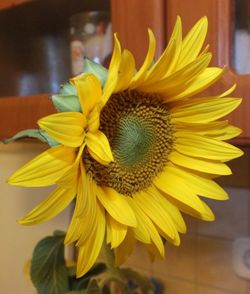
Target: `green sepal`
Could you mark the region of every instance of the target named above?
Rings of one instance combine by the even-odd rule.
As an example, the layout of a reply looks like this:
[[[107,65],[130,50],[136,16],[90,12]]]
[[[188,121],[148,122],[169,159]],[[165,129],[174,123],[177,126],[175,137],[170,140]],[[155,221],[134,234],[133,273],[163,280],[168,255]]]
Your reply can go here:
[[[59,143],[57,141],[50,137],[46,131],[39,129],[39,131],[42,137],[44,138],[45,142],[46,143],[51,147],[59,145]]]
[[[69,83],[66,83],[60,86],[59,94],[62,95],[70,95],[77,96],[77,90],[75,86],[73,84]]]
[[[37,294],[54,294],[56,293],[65,294],[69,292],[68,273],[64,257],[64,243],[65,233],[59,232],[61,233],[55,232],[53,236],[46,237],[39,242],[34,249],[31,264],[31,279],[33,284],[37,290]]]
[[[82,112],[81,107],[79,99],[77,95],[69,94],[56,94],[58,95],[53,95],[51,98],[53,103],[55,107],[58,112]]]
[[[2,142],[5,144],[13,143],[15,141],[26,138],[32,138],[40,140],[42,142],[47,144],[52,147],[58,145],[59,143],[53,139],[44,131],[40,129],[28,129],[21,131],[14,135],[13,137],[5,139]]]
[[[102,88],[104,86],[107,78],[108,72],[108,70],[104,67],[103,66],[92,61],[86,58],[84,60],[83,73],[91,73],[95,75],[99,80],[101,84]]]
[[[75,86],[69,83],[66,83],[60,86],[59,94],[52,95],[51,99],[53,104],[58,112],[81,112],[81,108],[78,95],[77,96],[77,91]]]

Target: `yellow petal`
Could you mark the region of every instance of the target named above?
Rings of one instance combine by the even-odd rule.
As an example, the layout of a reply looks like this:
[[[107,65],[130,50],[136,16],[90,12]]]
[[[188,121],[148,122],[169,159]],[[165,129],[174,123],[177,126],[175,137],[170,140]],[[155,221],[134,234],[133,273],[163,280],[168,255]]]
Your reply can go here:
[[[144,225],[150,237],[150,242],[154,244],[160,256],[164,257],[165,253],[165,249],[163,243],[163,242],[158,231],[155,226],[151,220],[143,210],[141,206],[138,202],[131,198],[130,202],[135,210],[137,218],[138,218],[138,226],[135,228],[133,228],[133,231],[136,232],[135,236],[138,236],[139,232],[139,225],[142,224]],[[141,235],[141,237],[146,237],[146,241],[147,237],[145,232],[142,232],[146,235],[144,236]],[[142,242],[144,243],[148,243],[148,241],[146,242]]]
[[[81,234],[77,243],[77,246],[81,246],[87,242],[90,234],[91,234],[92,230],[92,229],[96,224],[97,221],[96,216],[96,211],[98,203],[96,199],[96,187],[92,180],[87,175],[85,179],[84,177],[81,182],[82,186],[79,186],[79,191],[77,197],[77,201],[79,200],[80,201],[76,203],[76,209],[75,213],[76,217],[80,218],[80,222]]]
[[[225,162],[241,156],[244,153],[240,149],[228,143],[217,140],[210,138],[205,138],[207,137],[192,134],[190,130],[190,133],[186,132],[176,132],[175,135],[176,139],[175,140],[174,149],[181,153],[189,156],[201,158],[221,161]]]
[[[90,132],[87,133],[86,138],[86,142],[88,150],[90,154],[95,160],[104,165],[106,165],[110,163],[110,162],[114,160],[111,149],[109,143],[109,142],[105,134],[98,130],[94,133]]]
[[[133,89],[137,88],[142,82],[145,79],[147,72],[148,69],[152,64],[155,53],[156,45],[156,41],[153,32],[149,29],[148,28],[149,42],[149,46],[147,54],[143,64],[139,70],[136,74],[132,79],[130,84],[130,88]]]
[[[92,214],[91,214],[79,217],[79,227],[80,235],[76,243],[76,246],[81,247],[86,245],[91,237],[92,234],[94,229],[97,225],[97,222],[96,211]]]
[[[197,211],[198,213],[203,212],[203,206],[200,199],[199,198],[195,193],[196,192],[192,191],[186,182],[182,180],[182,178],[172,169],[168,166],[166,166],[164,172],[160,173],[158,177],[154,180],[154,183],[159,190],[165,193],[169,196],[168,198],[172,203],[172,198],[176,200],[180,203],[186,204],[184,205],[192,208],[190,209]]]
[[[135,244],[135,239],[132,231],[130,230],[129,229],[124,240],[119,247],[116,248],[115,255],[115,263],[117,267],[118,267],[126,261],[126,260],[131,254],[134,248]]]
[[[143,243],[147,243],[147,244],[151,243],[151,234],[149,228],[149,227],[147,224],[148,217],[142,211],[131,197],[128,197],[128,202],[131,207],[135,213],[136,218],[137,222],[137,226],[133,228],[132,229],[134,233],[136,239]]]
[[[93,230],[91,236],[87,241],[85,245],[80,247],[79,250],[77,260],[77,277],[80,277],[84,275],[94,264],[99,254],[104,240],[105,230],[106,225],[105,220],[104,212],[100,205],[97,205],[96,215],[97,221],[96,226]]]
[[[82,110],[87,118],[89,114],[100,100],[100,99],[102,95],[102,91],[100,82],[97,77],[93,74],[88,74],[84,73],[82,74],[77,76],[71,79],[71,83],[74,84],[77,90],[77,94],[79,98]]]
[[[226,120],[224,121],[217,121],[206,123],[188,123],[184,122],[182,123],[178,122],[175,124],[176,132],[189,132],[191,129],[193,134],[197,134],[202,135],[208,137],[214,137],[225,134],[226,133],[225,129],[226,129],[228,125],[228,121]]]
[[[231,87],[227,90],[219,95],[219,97],[225,97],[229,95],[236,89],[237,85],[238,84],[233,84],[232,87]]]
[[[114,219],[108,214],[106,214],[107,228],[107,240],[110,240],[111,246],[111,248],[115,248],[119,246],[123,241],[127,233],[127,226],[124,225],[118,222]],[[107,243],[109,243],[108,241]]]
[[[94,214],[96,209],[95,198],[96,197],[92,192],[92,188],[91,183],[92,185],[92,180],[87,176],[83,165],[81,161],[80,163],[80,169],[81,173],[78,182],[77,198],[75,210],[75,215],[76,217],[80,217],[84,215],[92,214],[93,213]]]
[[[26,225],[30,225],[39,224],[47,221],[51,219],[57,215],[65,209],[75,197],[76,193],[76,191],[74,188],[66,190],[59,187],[47,196],[48,197],[44,200],[37,206],[32,210],[23,218],[19,221],[19,224]]]
[[[38,123],[41,129],[45,130],[52,138],[63,145],[71,147],[77,147],[81,145],[83,141],[84,137],[84,128],[86,125],[86,120],[85,116],[81,113],[75,112],[62,112],[60,113],[53,114],[39,120]]]
[[[230,98],[196,98],[183,103],[175,107],[170,110],[171,114],[171,123],[175,124],[175,122],[200,123],[206,123],[211,122],[225,116],[231,112],[238,107],[241,102],[241,98]]]
[[[200,219],[204,221],[214,221],[215,219],[215,217],[213,213],[207,204],[203,201],[202,200],[203,209],[203,213],[198,213],[184,208],[183,211],[184,212],[192,216],[193,217]]]
[[[242,130],[234,126],[230,125],[229,125],[227,120],[223,121],[217,121],[206,123],[186,123],[182,122],[182,123],[179,122],[175,124],[176,132],[176,133],[180,131],[189,133],[191,129],[193,135],[194,134],[198,134],[200,136],[204,136],[218,140],[228,140],[232,138],[236,137],[241,134]]]
[[[242,130],[240,128],[230,125],[226,126],[223,130],[224,131],[223,134],[222,134],[215,136],[215,139],[220,140],[228,140],[238,136],[242,133]]]
[[[152,244],[146,244],[144,245],[146,248],[148,252],[151,263],[153,263],[155,260],[157,258],[161,260],[163,260],[165,256],[160,255],[158,250],[154,243],[150,243]]]
[[[220,79],[223,74],[224,74],[225,68],[222,68],[211,67],[207,68],[192,80],[192,83],[185,88],[185,90],[174,93],[169,93],[167,92],[162,94],[166,101],[169,102],[176,101],[193,96],[198,93],[202,92],[203,91]]]
[[[187,156],[176,151],[173,151],[169,156],[169,160],[178,165],[181,166],[198,171],[214,174],[223,175],[229,175],[232,173],[229,167],[223,163],[216,161],[201,159],[196,158],[188,156]]]
[[[129,50],[125,49],[122,54],[121,62],[120,64],[119,73],[118,77],[117,84],[114,91],[117,92],[122,91],[127,89],[133,76],[135,72],[135,61],[133,56]]]
[[[179,59],[179,57],[182,47],[182,26],[181,19],[178,15],[177,18],[174,29],[170,38],[169,45],[173,40],[175,44],[175,51],[172,57],[169,57],[172,59],[170,64],[168,68],[166,68],[166,72],[164,76],[165,78],[174,72]]]
[[[139,193],[138,193],[133,197],[135,201],[152,221],[166,234],[169,240],[173,243],[178,243],[179,242],[179,238],[177,230],[173,221],[166,210],[165,207],[161,206],[157,200],[157,197],[155,193],[150,193],[153,191],[149,189],[147,189],[147,191]]]
[[[200,218],[203,220],[208,221],[213,221],[215,220],[215,216],[209,206],[203,201],[203,204],[205,212],[202,214]]]
[[[69,244],[74,242],[79,239],[79,238],[81,234],[80,219],[75,217],[75,216],[73,213],[69,227],[68,227],[66,236],[64,242],[65,244]]]
[[[201,56],[191,63],[187,65],[181,69],[166,77],[152,84],[147,85],[140,87],[141,90],[147,92],[159,93],[163,93],[165,97],[171,97],[177,94],[177,93],[181,93],[192,83],[194,79],[198,76],[205,70],[209,63],[211,59],[211,55],[212,54],[208,53]]]
[[[75,161],[67,171],[56,183],[57,184],[61,187],[68,189],[74,186],[77,187],[80,168],[80,164],[83,151],[86,144],[84,143],[79,149]]]
[[[120,65],[121,59],[121,46],[116,34],[114,34],[114,48],[109,68],[108,75],[103,91],[103,95],[101,101],[102,107],[106,104],[112,93],[113,93],[117,83]]]
[[[168,201],[166,197],[165,197],[153,186],[148,190],[150,190],[150,194],[155,201],[162,207],[171,218],[173,221],[177,230],[181,233],[186,233],[186,225],[184,220],[178,208],[169,201]]]
[[[182,43],[182,48],[178,62],[178,65],[176,69],[182,68],[183,67],[193,61],[198,55],[203,45],[207,32],[208,24],[207,17],[202,17],[193,27],[189,32],[184,39]]]
[[[145,80],[141,85],[141,86],[145,85],[149,85],[163,78],[167,73],[167,72],[171,66],[174,61],[174,59],[176,52],[176,44],[175,40],[172,40],[167,47],[161,56],[157,61],[148,71]],[[140,89],[140,86],[138,86],[138,89]]]
[[[79,241],[76,243],[80,246],[84,244],[87,240],[92,232],[93,227],[96,225],[96,207],[97,203],[96,198],[96,186],[92,180],[86,174],[83,166],[81,163],[81,174],[78,181],[77,194],[75,207],[71,222],[66,234],[65,242],[67,244],[72,242]]]
[[[92,133],[96,132],[99,128],[100,124],[100,113],[98,109],[98,107],[95,107],[91,113],[89,114],[88,121],[88,130]]]
[[[64,175],[74,162],[76,156],[75,149],[67,147],[61,146],[57,146],[49,149],[36,157],[18,170],[8,179],[8,183],[12,185],[32,187],[48,186],[54,184]]]
[[[169,166],[168,165],[168,170],[171,170],[181,178],[189,187],[195,194],[209,198],[219,200],[226,200],[228,199],[228,195],[226,191],[220,187],[217,183],[210,179],[205,178],[193,173],[190,172],[192,171],[187,171],[183,169],[173,165]]]
[[[113,189],[108,187],[100,188],[102,187],[97,187],[97,196],[99,200],[102,204],[108,213],[117,221],[122,224],[129,226],[135,227],[137,224],[136,220],[135,215],[126,198],[127,197],[120,194]]]

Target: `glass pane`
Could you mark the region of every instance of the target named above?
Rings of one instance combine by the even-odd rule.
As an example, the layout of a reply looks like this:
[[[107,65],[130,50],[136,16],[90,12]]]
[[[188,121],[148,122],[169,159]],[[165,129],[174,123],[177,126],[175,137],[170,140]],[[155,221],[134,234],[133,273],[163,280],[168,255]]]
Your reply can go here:
[[[235,21],[233,39],[233,58],[232,62],[233,66],[238,73],[243,74],[250,74],[250,0],[235,0]]]

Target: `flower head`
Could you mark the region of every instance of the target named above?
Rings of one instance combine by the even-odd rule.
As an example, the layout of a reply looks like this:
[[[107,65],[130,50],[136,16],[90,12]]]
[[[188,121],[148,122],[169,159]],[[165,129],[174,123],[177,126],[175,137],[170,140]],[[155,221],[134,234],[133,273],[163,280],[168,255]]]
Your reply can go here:
[[[94,264],[104,241],[115,249],[117,265],[121,264],[131,252],[136,241],[142,242],[151,254],[164,256],[163,238],[176,245],[180,245],[179,233],[185,233],[186,227],[181,212],[209,221],[214,220],[214,215],[203,199],[205,197],[220,200],[228,199],[227,193],[212,179],[220,175],[230,175],[231,171],[225,162],[242,155],[242,151],[224,141],[240,135],[240,130],[227,122],[218,120],[234,110],[241,102],[240,98],[229,97],[234,87],[224,93],[213,96],[196,96],[217,81],[222,76],[224,69],[208,66],[211,58],[208,48],[202,49],[207,30],[207,19],[204,17],[198,21],[183,40],[181,19],[178,18],[168,46],[158,60],[154,63],[156,43],[153,33],[149,29],[149,48],[143,64],[136,72],[134,56],[126,49],[122,51],[117,37],[114,38],[114,49],[110,66],[108,71],[92,63],[90,67],[81,75],[72,79],[70,85],[66,85],[63,93],[54,100],[55,105],[60,100],[59,113],[47,116],[38,121],[39,127],[58,143],[21,168],[10,177],[9,181],[12,185],[31,186],[44,186],[56,184],[57,188],[41,203],[19,222],[28,225],[47,221],[59,213],[76,197],[75,208],[65,241],[66,243],[75,242],[78,249],[78,276],[83,275]]]

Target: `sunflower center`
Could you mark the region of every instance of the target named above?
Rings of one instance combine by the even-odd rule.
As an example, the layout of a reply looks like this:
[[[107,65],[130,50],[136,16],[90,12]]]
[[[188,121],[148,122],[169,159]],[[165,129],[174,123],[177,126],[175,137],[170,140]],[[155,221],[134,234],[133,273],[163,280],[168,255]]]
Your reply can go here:
[[[123,118],[121,118],[117,126],[117,133],[114,139],[113,148],[115,155],[116,159],[119,163],[121,165],[128,168],[134,168],[138,165],[146,162],[147,159],[150,154],[150,150],[153,146],[154,133],[153,130],[154,128],[151,122],[146,121],[140,117],[133,115],[129,114]]]
[[[169,112],[166,106],[158,96],[153,94],[147,94],[136,91],[124,91],[112,95],[101,113],[100,124],[100,130],[107,135],[115,161],[106,166],[104,166],[92,159],[85,150],[84,161],[87,173],[91,174],[98,185],[112,187],[118,192],[125,195],[131,195],[149,187],[157,174],[162,171],[173,145],[172,127],[170,124],[170,117]]]

